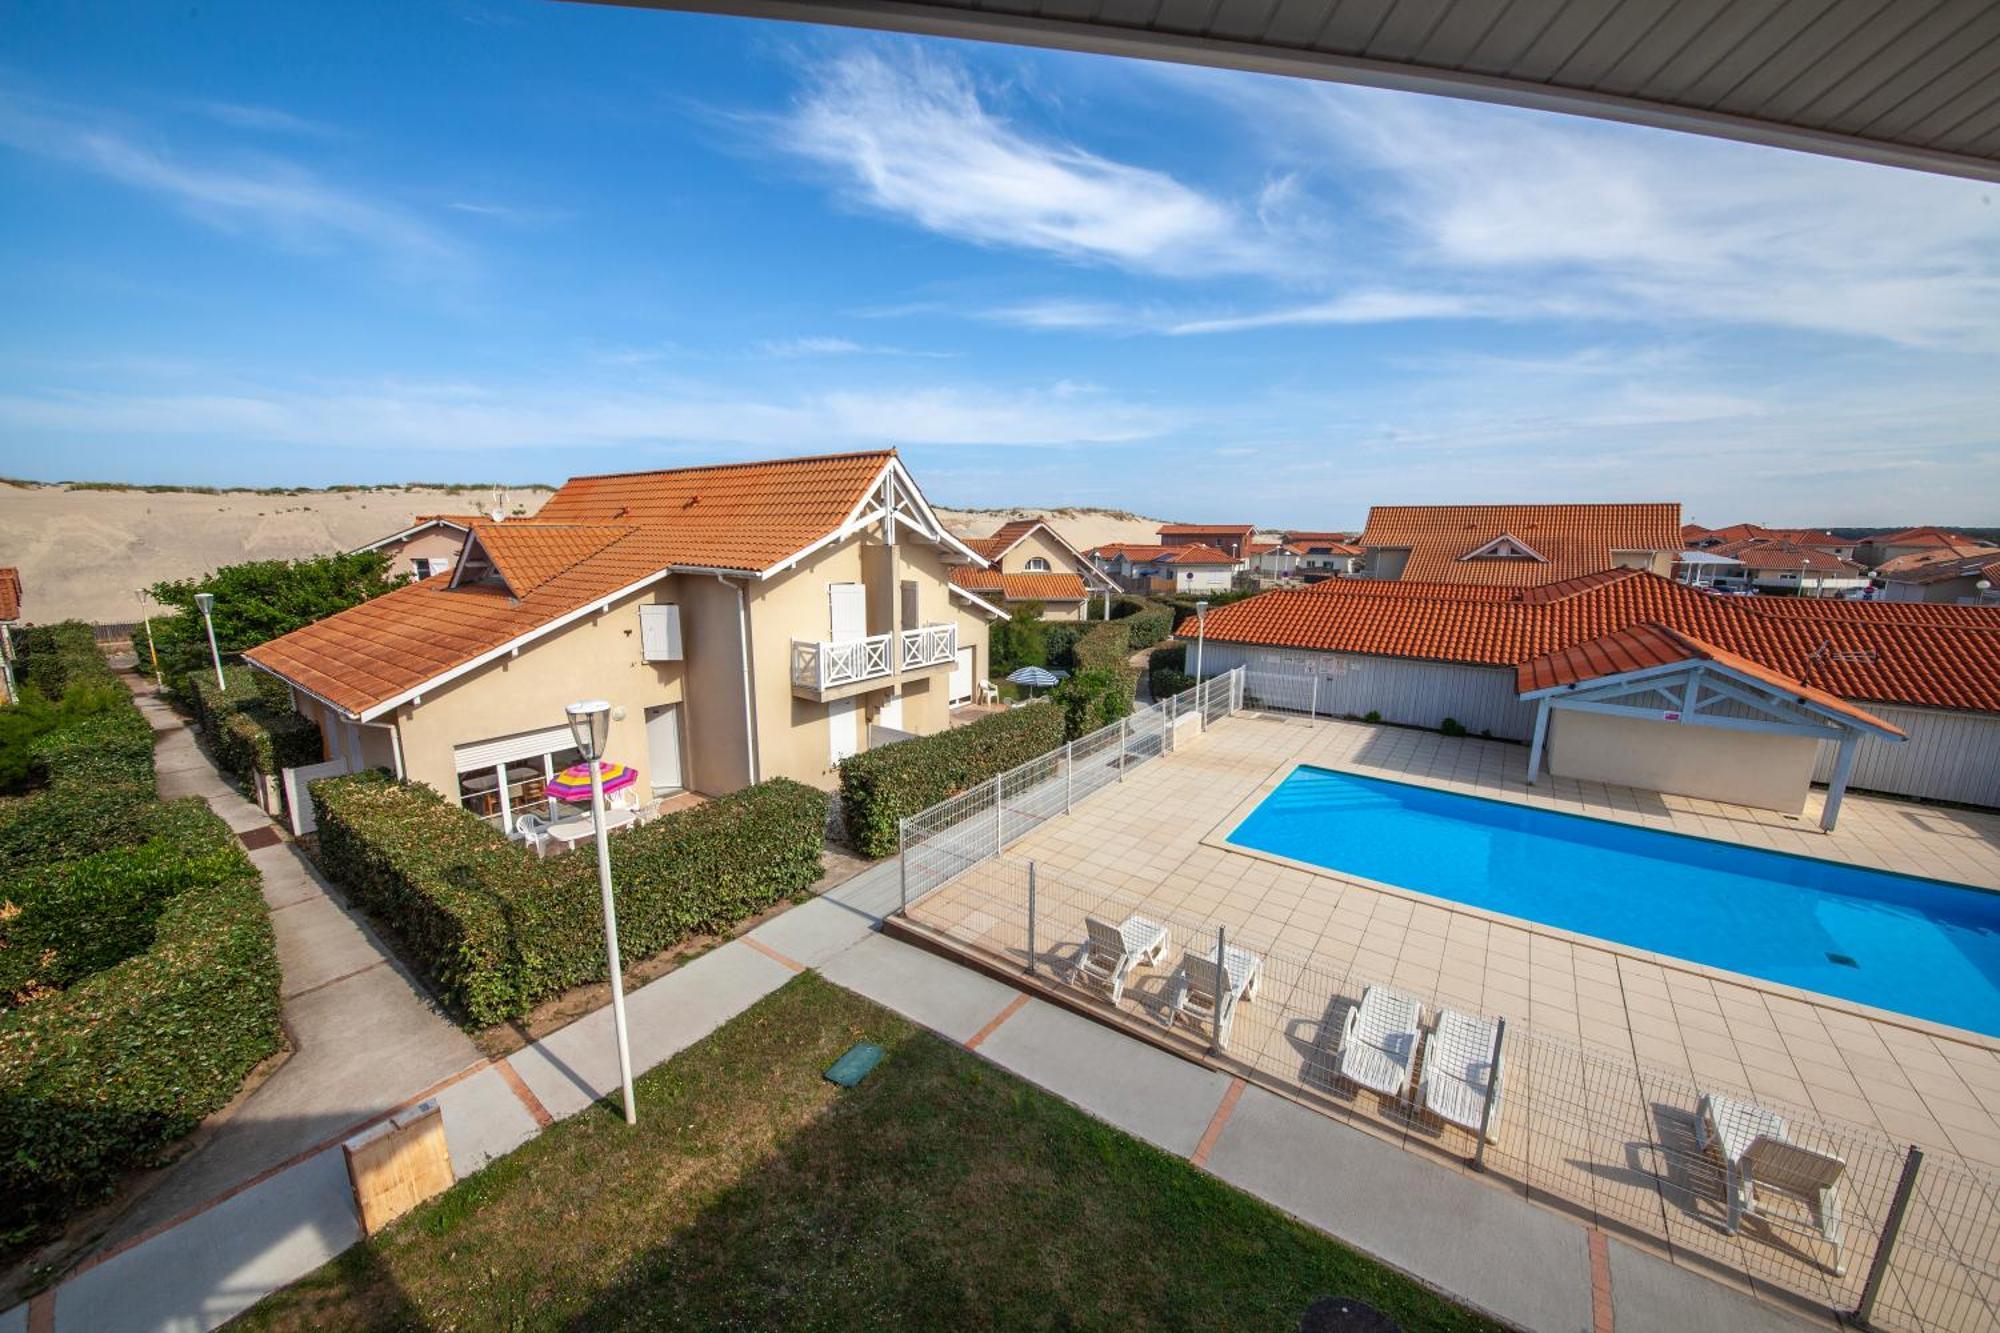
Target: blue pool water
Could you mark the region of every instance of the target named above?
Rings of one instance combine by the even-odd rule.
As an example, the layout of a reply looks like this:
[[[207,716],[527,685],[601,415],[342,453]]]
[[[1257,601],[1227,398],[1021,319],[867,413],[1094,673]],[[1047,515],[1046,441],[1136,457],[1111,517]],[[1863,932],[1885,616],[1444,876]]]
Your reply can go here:
[[[1299,767],[1228,835],[1230,843],[1558,928],[2000,1037],[2000,893],[1756,849],[1311,767]]]

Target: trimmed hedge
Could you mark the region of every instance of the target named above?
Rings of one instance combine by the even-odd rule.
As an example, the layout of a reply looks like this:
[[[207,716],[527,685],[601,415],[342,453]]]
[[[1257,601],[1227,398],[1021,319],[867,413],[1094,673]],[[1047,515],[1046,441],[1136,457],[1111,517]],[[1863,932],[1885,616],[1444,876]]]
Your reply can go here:
[[[229,1100],[250,1070],[279,1046],[279,964],[257,873],[220,819],[196,802],[182,803],[154,829],[202,869],[175,891],[152,922],[151,946],[62,990],[0,1014],[0,1249],[30,1242],[44,1227],[108,1194],[122,1172],[156,1163],[160,1152]],[[151,865],[162,875],[171,857],[163,852]],[[147,854],[134,852],[126,869],[144,866]]]
[[[1131,714],[1135,703],[1136,675],[1128,666],[1116,668],[1098,668],[1079,672],[1062,683],[1051,695],[1051,700],[1065,712],[1065,739],[1075,740]]]
[[[1148,656],[1148,671],[1158,671],[1162,669],[1185,671],[1187,664],[1188,650],[1189,646],[1182,641],[1154,648]]]
[[[1078,672],[1127,669],[1132,649],[1129,633],[1130,620],[1114,620],[1099,623],[1077,641],[1073,653],[1075,668]]]
[[[1193,687],[1197,683],[1194,677],[1184,671],[1170,667],[1158,667],[1149,672],[1149,689],[1154,701],[1162,701]]]
[[[606,975],[595,858],[587,851],[538,860],[485,822],[428,788],[372,772],[318,781],[312,785],[322,869],[394,930],[446,1000],[470,1025],[485,1026],[524,1014],[542,999]],[[779,778],[619,833],[610,843],[621,941],[626,958],[648,957],[696,933],[716,932],[808,888],[820,875],[827,795],[805,785]]]
[[[318,724],[292,710],[288,686],[268,675],[243,666],[224,666],[222,688],[218,688],[212,672],[190,674],[186,696],[218,763],[247,782],[260,775],[277,777],[284,768],[317,763],[325,756]]]
[[[1173,630],[1175,618],[1171,610],[1160,608],[1143,611],[1126,618],[1121,623],[1127,627],[1129,645],[1134,650],[1151,647],[1170,636]]]
[[[46,699],[58,699],[79,679],[113,680],[112,673],[96,645],[93,628],[84,621],[70,620],[49,625],[26,628],[15,633],[17,679],[24,685],[35,687]]]
[[[1073,651],[1077,641],[1096,627],[1096,622],[1049,622],[1044,625],[1043,636],[1047,667],[1057,670],[1075,670]]]
[[[840,794],[849,841],[862,855],[876,859],[898,851],[898,821],[1056,748],[1065,743],[1064,710],[1033,703],[990,716],[968,726],[866,751],[844,760],[840,766]]]
[[[30,744],[30,761],[44,787],[28,795],[0,800],[0,878],[34,865],[74,858],[141,840],[145,835],[144,815],[156,804],[152,730],[129,696],[109,709],[37,738]]]

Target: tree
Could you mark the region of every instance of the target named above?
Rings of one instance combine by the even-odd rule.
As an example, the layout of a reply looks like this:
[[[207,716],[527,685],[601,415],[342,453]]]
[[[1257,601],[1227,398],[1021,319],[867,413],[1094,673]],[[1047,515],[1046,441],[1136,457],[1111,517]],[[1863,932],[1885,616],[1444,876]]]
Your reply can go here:
[[[214,595],[213,618],[217,647],[225,656],[239,653],[401,586],[408,577],[388,574],[389,557],[380,551],[331,555],[309,559],[256,561],[223,567],[201,579],[156,582],[149,591],[156,601],[180,613],[154,622],[154,637],[163,674],[177,690],[187,674],[208,664],[208,645],[203,620],[194,600],[199,591]]]
[[[1047,666],[1046,627],[1042,620],[1043,604],[1039,602],[1024,602],[1012,610],[1009,620],[995,624],[990,628],[988,655],[993,674],[1000,677],[1023,666]]]
[[[1099,668],[1079,672],[1061,683],[1050,695],[1051,700],[1065,711],[1067,738],[1075,740],[1132,713],[1136,680],[1130,671],[1111,668]]]

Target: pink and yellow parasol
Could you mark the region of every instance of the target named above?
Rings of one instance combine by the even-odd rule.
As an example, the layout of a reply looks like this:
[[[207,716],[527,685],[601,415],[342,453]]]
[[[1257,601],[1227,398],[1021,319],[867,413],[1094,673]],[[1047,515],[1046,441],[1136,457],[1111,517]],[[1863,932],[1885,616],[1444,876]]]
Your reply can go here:
[[[588,803],[591,798],[591,776],[589,763],[572,765],[547,783],[546,791],[549,796],[569,802]],[[637,771],[626,765],[613,761],[599,761],[603,790],[608,794],[632,785],[637,781]]]

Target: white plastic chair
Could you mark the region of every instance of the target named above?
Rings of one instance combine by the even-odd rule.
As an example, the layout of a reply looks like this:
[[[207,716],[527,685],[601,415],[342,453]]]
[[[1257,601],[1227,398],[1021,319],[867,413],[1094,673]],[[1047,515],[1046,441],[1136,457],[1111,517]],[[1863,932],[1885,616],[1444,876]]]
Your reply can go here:
[[[1354,1083],[1386,1097],[1399,1098],[1407,1094],[1421,1039],[1422,1005],[1416,998],[1382,987],[1367,987],[1361,1005],[1348,1011],[1342,1031],[1339,1065],[1341,1075]]]
[[[1256,984],[1261,974],[1262,959],[1258,955],[1232,947],[1227,950],[1226,964],[1218,966],[1213,949],[1203,955],[1185,952],[1176,972],[1165,1021],[1170,1029],[1175,1019],[1192,1017],[1212,1023],[1221,1042],[1227,1042],[1237,1005],[1254,997]]]
[[[528,813],[519,816],[516,821],[516,831],[525,843],[539,856],[546,856],[550,841],[548,821],[536,814]]]
[[[1770,1194],[1791,1200],[1805,1209],[1811,1229],[1818,1232],[1834,1249],[1834,1275],[1845,1275],[1844,1223],[1839,1186],[1845,1170],[1844,1159],[1797,1145],[1790,1140],[1786,1123],[1776,1112],[1720,1094],[1704,1093],[1697,1111],[1696,1138],[1698,1149],[1718,1155],[1724,1166],[1729,1232],[1736,1233],[1745,1215],[1793,1223],[1793,1218],[1775,1218],[1761,1206],[1761,1195]]]
[[[1419,1090],[1422,1102],[1433,1114],[1476,1135],[1479,1131],[1489,1085],[1493,1092],[1492,1116],[1488,1125],[1488,1142],[1496,1142],[1504,1089],[1504,1058],[1495,1060],[1496,1021],[1447,1009],[1441,1011],[1427,1041]]]

